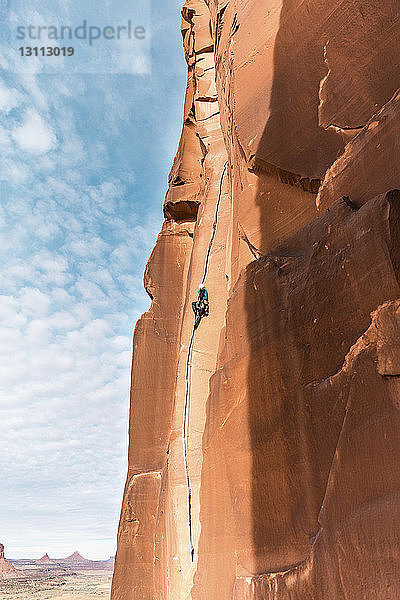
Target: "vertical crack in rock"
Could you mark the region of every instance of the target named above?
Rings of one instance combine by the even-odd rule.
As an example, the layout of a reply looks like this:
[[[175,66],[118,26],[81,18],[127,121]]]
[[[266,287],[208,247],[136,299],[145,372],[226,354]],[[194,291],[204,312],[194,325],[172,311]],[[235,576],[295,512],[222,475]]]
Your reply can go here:
[[[356,135],[358,131],[364,129],[366,123],[348,126],[344,125],[340,125],[333,122],[325,122],[323,114],[328,95],[326,88],[328,80],[332,72],[329,63],[327,54],[328,50],[329,40],[324,44],[323,51],[323,59],[327,69],[326,75],[320,80],[319,89],[319,94],[318,117],[320,127],[322,127],[326,130],[330,129],[339,134],[343,132],[353,133],[353,135]]]
[[[194,552],[192,522],[192,492],[189,462],[189,438],[190,416],[191,382],[192,357],[195,334],[195,325],[193,325],[187,356],[185,382],[186,382],[185,391],[184,417],[183,422],[183,445],[185,468],[185,475],[187,488],[188,504],[188,517],[189,537],[191,561],[194,562]],[[206,281],[211,253],[213,246],[218,223],[219,211],[222,196],[223,184],[225,176],[227,170],[228,162],[225,162],[221,176],[218,197],[216,205],[215,214],[210,240],[207,252],[202,281],[202,285]]]
[[[329,43],[329,39],[324,45],[323,50],[323,58],[325,63],[327,67],[327,72],[325,76],[321,80],[319,86],[319,104],[318,109],[319,125],[324,126],[323,122],[322,113],[323,106],[325,102],[326,98],[325,86],[326,82],[329,77],[331,70],[328,63],[327,54],[327,48]]]
[[[243,240],[247,245],[254,259],[258,260],[262,255],[258,248],[251,243],[243,227],[242,227],[239,222],[239,238]]]
[[[223,169],[220,182],[219,194],[216,206],[215,217],[213,225],[213,229],[208,248],[202,281],[203,285],[204,284],[207,276],[210,257],[211,252],[213,245],[216,233],[218,222],[219,211],[222,194],[223,183],[225,175],[227,170],[228,162],[226,162]]]

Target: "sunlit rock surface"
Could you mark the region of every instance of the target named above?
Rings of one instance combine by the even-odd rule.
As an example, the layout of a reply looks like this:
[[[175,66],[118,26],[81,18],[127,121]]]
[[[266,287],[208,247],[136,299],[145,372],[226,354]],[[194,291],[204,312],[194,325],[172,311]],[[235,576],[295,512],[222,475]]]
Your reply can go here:
[[[129,463],[119,531],[112,600],[395,600],[400,597],[400,468],[400,233],[399,100],[400,64],[396,52],[400,30],[400,7],[397,1],[344,0],[187,0],[183,9],[182,32],[189,73],[182,136],[172,170],[164,208],[165,222],[145,272],[145,286],[153,301],[150,309],[137,324],[134,338]],[[210,295],[210,313],[194,332],[191,305],[203,280]]]
[[[16,573],[16,569],[15,568],[5,557],[5,550],[4,545],[0,543],[0,578],[6,577],[12,575]]]

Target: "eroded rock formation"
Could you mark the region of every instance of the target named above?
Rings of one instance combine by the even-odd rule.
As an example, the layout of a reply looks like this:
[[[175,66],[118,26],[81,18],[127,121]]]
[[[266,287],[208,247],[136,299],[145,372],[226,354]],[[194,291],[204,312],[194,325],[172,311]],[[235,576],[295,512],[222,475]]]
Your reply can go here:
[[[17,574],[17,572],[15,568],[5,557],[5,552],[4,545],[0,543],[0,578],[3,577],[7,577],[11,575],[11,576]]]
[[[37,564],[52,564],[55,562],[49,557],[48,553],[45,553],[41,558],[36,561]]]
[[[65,558],[57,559],[56,563],[57,562],[69,565],[72,567],[85,567],[94,566],[102,564],[107,561],[92,561],[84,557],[76,550],[74,553]]]
[[[166,219],[145,273],[145,286],[153,301],[150,309],[138,322],[134,336],[129,463],[119,530],[112,600],[397,600],[400,595],[399,565],[400,433],[400,236],[399,99],[400,65],[395,50],[400,30],[400,9],[398,1],[350,0],[187,0],[183,9],[182,33],[189,73],[182,136],[171,174],[164,210]],[[194,332],[191,304],[202,281],[210,294],[210,314]]]

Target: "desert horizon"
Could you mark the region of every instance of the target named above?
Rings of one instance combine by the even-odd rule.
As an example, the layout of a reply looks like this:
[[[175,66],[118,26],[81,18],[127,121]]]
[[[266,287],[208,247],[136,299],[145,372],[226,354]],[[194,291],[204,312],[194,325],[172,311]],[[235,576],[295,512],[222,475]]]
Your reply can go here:
[[[0,0],[0,455],[1,459],[0,564],[0,600],[400,600],[400,469],[400,65],[400,0],[51,0]]]
[[[0,543],[0,600],[46,600],[93,600],[94,597],[106,599],[110,598],[111,585],[114,562],[114,557],[101,561],[93,561],[82,556],[77,550],[65,558],[51,558],[47,552],[39,558],[24,558],[20,559],[6,558],[4,546]]]
[[[82,553],[75,549],[72,553],[60,558],[56,558],[54,554],[50,552],[45,552],[36,558],[31,554],[25,552],[23,556],[16,556],[10,555],[8,558],[9,561],[15,562],[27,560],[33,561],[34,560],[39,560],[47,558],[53,561],[62,561],[70,559],[77,556],[84,560],[87,560],[91,562],[102,562],[116,559],[115,558],[115,555],[111,555],[107,558],[94,558],[82,555]]]

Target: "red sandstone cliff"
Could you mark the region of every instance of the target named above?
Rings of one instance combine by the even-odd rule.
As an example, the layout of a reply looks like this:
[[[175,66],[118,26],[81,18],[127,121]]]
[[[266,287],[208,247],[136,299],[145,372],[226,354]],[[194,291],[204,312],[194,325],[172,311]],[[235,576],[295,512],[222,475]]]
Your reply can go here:
[[[5,577],[14,576],[12,575],[17,575],[17,572],[14,566],[5,558],[4,549],[4,545],[0,543],[0,578]]]
[[[118,536],[112,600],[397,600],[400,595],[399,565],[400,431],[400,232],[399,101],[400,63],[396,54],[400,29],[400,9],[398,1],[340,0],[187,0],[183,10],[182,32],[189,73],[182,136],[171,174],[165,205],[165,222],[145,272],[145,285],[154,302],[137,324],[134,340],[129,465]],[[201,281],[205,281],[210,297],[211,313],[194,333],[191,306]]]
[[[55,562],[49,557],[48,553],[45,553],[41,558],[36,561],[37,564],[52,564]]]

